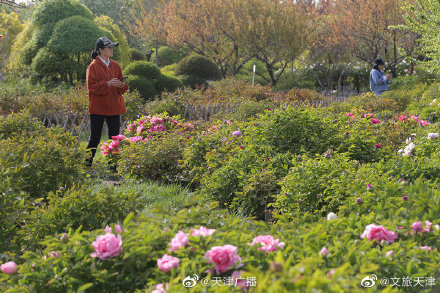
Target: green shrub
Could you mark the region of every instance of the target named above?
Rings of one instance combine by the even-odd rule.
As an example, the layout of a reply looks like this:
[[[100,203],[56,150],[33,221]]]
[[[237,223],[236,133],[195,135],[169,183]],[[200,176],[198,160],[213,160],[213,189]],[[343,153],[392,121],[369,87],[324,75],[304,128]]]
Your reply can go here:
[[[169,65],[163,67],[160,69],[162,73],[162,74],[171,76],[175,76],[175,68],[177,67],[177,63]]]
[[[9,115],[5,116],[0,116],[0,139],[7,139],[13,137],[15,133],[18,135],[22,134],[39,133],[44,131],[44,126],[38,121],[32,117],[28,111],[23,111],[18,113],[13,113]]]
[[[150,80],[151,81],[153,81],[158,80],[161,74],[160,69],[153,63],[146,61],[138,61],[136,62],[132,62],[123,70],[124,76],[133,75],[137,76],[141,76]]]
[[[178,75],[177,78],[181,81],[184,86],[190,87],[193,89],[200,88],[204,87],[205,89],[208,85],[207,81],[204,79],[195,75]]]
[[[158,114],[166,112],[167,113],[171,116],[176,116],[178,115],[183,116],[185,107],[180,103],[178,101],[162,100],[156,100],[158,101],[153,101],[148,103],[145,108],[146,112],[151,115]]]
[[[36,208],[25,217],[25,224],[19,231],[18,236],[27,250],[33,247],[47,236],[59,233],[67,232],[71,229],[75,230],[81,227],[85,230],[91,230],[98,229],[117,222],[122,222],[125,217],[130,213],[134,213],[143,209],[145,202],[139,200],[141,196],[141,192],[126,191],[109,186],[104,183],[100,185],[80,186],[73,186],[72,188],[49,193],[43,206]]]
[[[158,79],[155,85],[156,87],[156,91],[159,93],[165,91],[169,92],[173,92],[182,87],[183,85],[182,81],[177,78],[173,76],[162,74]]]
[[[144,108],[144,99],[140,96],[138,92],[129,91],[124,94],[124,98],[127,111],[124,115],[124,118],[126,121],[130,121],[138,119],[139,117],[145,113]]]
[[[281,191],[276,197],[275,208],[280,211],[294,214],[297,213],[310,213],[314,214],[325,215],[331,212],[338,212],[338,208],[345,200],[349,196],[356,196],[356,193],[363,191],[368,184],[374,184],[379,179],[387,175],[368,165],[361,166],[357,161],[351,160],[347,154],[329,153],[325,155],[320,155],[308,157],[307,155],[294,159],[293,167],[281,183]]]
[[[159,66],[162,67],[170,65],[179,62],[183,57],[183,56],[169,47],[165,46],[161,46],[158,50],[158,54]],[[156,60],[156,52],[154,52],[151,57],[151,60]]]
[[[25,192],[14,192],[11,188],[11,182],[7,180],[1,180],[0,185],[0,251],[9,251],[16,252],[20,251],[19,243],[15,240],[17,233],[22,225],[24,224],[24,219],[31,209],[29,197]]]
[[[178,134],[168,134],[161,138],[156,138],[149,141],[143,141],[136,143],[130,144],[124,147],[120,154],[118,170],[122,175],[138,178],[156,180],[167,182],[179,181],[179,175],[178,162],[182,157],[183,150],[186,138]]]
[[[15,191],[24,191],[28,193],[33,197],[44,197],[48,192],[56,190],[62,186],[70,186],[80,179],[85,159],[85,152],[79,148],[77,139],[59,128],[53,128],[38,134],[25,135],[14,137],[8,139],[0,140],[0,173],[2,178],[10,180]]]
[[[130,53],[130,60],[133,61],[142,61],[146,60],[146,57],[144,53],[143,54],[140,50],[133,48],[131,48],[129,49]]]
[[[227,108],[222,108],[218,113],[214,114],[211,120],[221,120],[242,121],[246,121],[251,118],[255,118],[259,114],[261,114],[270,109],[274,109],[276,107],[275,104],[269,101],[253,102],[255,101],[244,101],[237,106],[234,110],[234,112],[230,112]]]
[[[136,75],[132,75],[125,81],[131,90],[135,90],[139,92],[140,96],[145,99],[151,99],[155,96],[156,92],[153,82],[143,76]]]
[[[196,54],[192,54],[179,61],[179,62],[176,68],[176,76],[183,75],[197,76],[198,77],[205,80],[218,80],[222,79],[222,73],[217,65],[207,58]]]

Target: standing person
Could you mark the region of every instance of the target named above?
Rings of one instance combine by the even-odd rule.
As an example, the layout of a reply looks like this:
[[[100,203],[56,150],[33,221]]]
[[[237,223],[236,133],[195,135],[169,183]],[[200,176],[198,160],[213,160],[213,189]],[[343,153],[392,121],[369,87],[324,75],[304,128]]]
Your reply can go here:
[[[86,77],[89,99],[89,108],[91,131],[91,135],[87,149],[91,151],[90,156],[87,160],[86,165],[91,166],[100,140],[104,121],[107,122],[109,139],[119,134],[120,128],[120,115],[126,112],[125,103],[122,94],[126,92],[129,87],[122,80],[122,71],[120,65],[111,59],[113,56],[113,50],[118,44],[111,41],[105,37],[101,37],[96,42],[95,47],[91,54],[92,61],[87,70]]]
[[[375,60],[372,71],[370,73],[370,87],[371,91],[375,93],[377,95],[381,95],[381,94],[389,89],[389,84],[393,83],[392,82],[392,78],[391,74],[389,74],[385,75],[383,72],[383,68],[385,64],[385,62],[380,58],[379,58]]]

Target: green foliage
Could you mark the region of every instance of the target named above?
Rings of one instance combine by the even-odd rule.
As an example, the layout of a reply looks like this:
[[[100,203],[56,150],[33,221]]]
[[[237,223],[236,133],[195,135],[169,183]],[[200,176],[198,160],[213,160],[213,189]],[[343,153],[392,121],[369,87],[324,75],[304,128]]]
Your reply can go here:
[[[23,225],[23,220],[27,214],[30,207],[29,199],[28,195],[23,192],[14,192],[11,188],[11,181],[2,180],[0,183],[0,228],[0,247],[1,251],[19,251],[20,248],[14,239],[21,225]]]
[[[182,87],[183,83],[177,78],[173,76],[162,74],[161,74],[156,83],[156,91],[159,92],[165,91],[169,92],[173,92]]]
[[[76,15],[84,17],[89,19],[93,19],[93,16],[90,10],[84,5],[75,0],[45,0],[40,3],[36,7],[33,14],[32,19],[34,25],[38,26],[50,23],[54,24],[63,19]]]
[[[153,63],[145,61],[140,61],[136,62],[133,62],[128,65],[124,70],[124,75],[135,75],[144,77],[152,81],[152,82],[156,80],[160,77],[161,73],[160,74],[160,69]]]
[[[175,76],[175,70],[177,66],[177,63],[169,65],[163,67],[160,69],[162,74],[171,76]]]
[[[143,54],[140,50],[133,48],[131,48],[129,49],[130,53],[130,60],[133,61],[142,61],[146,60],[146,57],[144,53]]]
[[[273,109],[276,107],[275,104],[269,101],[263,101],[259,102],[255,101],[245,101],[237,105],[234,112],[229,112],[226,108],[222,108],[219,112],[213,115],[212,120],[216,120],[225,119],[233,121],[246,121],[251,118],[255,118],[258,114],[262,114],[269,109]]]
[[[7,139],[0,140],[0,173],[2,178],[10,180],[15,191],[24,191],[29,193],[33,197],[44,197],[48,192],[56,190],[62,186],[71,186],[75,181],[80,180],[80,177],[85,159],[85,155],[83,151],[79,149],[77,139],[73,137],[62,129],[58,128],[54,128],[38,133],[23,133],[19,136],[14,136]]]
[[[183,150],[186,138],[179,134],[168,134],[163,137],[154,139],[149,141],[143,141],[125,146],[121,154],[119,162],[118,171],[123,175],[137,178],[157,180],[167,182],[179,181],[179,175],[178,162],[182,157]]]
[[[165,46],[161,46],[160,48],[159,46],[158,52],[159,66],[162,67],[177,63],[183,58],[183,56],[174,50],[169,47]],[[151,61],[156,59],[156,52],[154,52],[151,57]]]
[[[183,116],[185,107],[180,103],[178,101],[162,100],[155,100],[157,101],[152,101],[147,103],[145,109],[146,107],[146,112],[151,115],[158,114],[166,112],[167,113],[171,116]]]
[[[222,79],[222,73],[217,65],[207,58],[196,54],[192,54],[179,61],[179,62],[176,68],[176,76],[183,75],[193,75],[205,80],[218,80]]]
[[[178,75],[177,77],[182,83],[185,86],[191,87],[193,89],[199,88],[203,87],[206,88],[208,84],[206,80],[198,76],[194,75],[188,75],[184,74],[186,75]]]
[[[25,217],[25,224],[20,230],[18,237],[27,248],[33,247],[47,236],[69,231],[69,229],[75,230],[81,227],[87,231],[101,228],[116,222],[122,222],[127,214],[136,212],[143,209],[145,202],[140,200],[141,192],[125,191],[121,188],[117,189],[102,183],[101,185],[79,186],[74,186],[66,190],[59,190],[48,194],[47,199],[42,206],[37,207]]]
[[[156,92],[156,90],[154,86],[154,83],[145,77],[144,76],[134,75],[130,75],[128,79],[124,82],[129,86],[130,89],[135,90],[138,92],[143,99],[151,99],[155,96]],[[124,72],[124,76],[128,76],[126,72]],[[129,67],[128,65],[127,68]]]
[[[13,113],[9,115],[5,116],[0,116],[0,139],[7,139],[11,138],[16,135],[28,135],[32,133],[39,133],[44,131],[44,126],[30,115],[29,111],[24,111],[17,113]]]
[[[32,68],[35,72],[41,76],[46,76],[56,77],[59,72],[67,71],[72,69],[72,63],[67,53],[59,53],[54,51],[47,47],[41,48],[33,59],[32,64]]]
[[[93,20],[80,16],[76,15],[71,17],[63,19],[57,22],[53,30],[50,40],[47,45],[50,48],[59,52],[77,54],[91,51],[92,50],[97,39],[102,36],[102,32]]]

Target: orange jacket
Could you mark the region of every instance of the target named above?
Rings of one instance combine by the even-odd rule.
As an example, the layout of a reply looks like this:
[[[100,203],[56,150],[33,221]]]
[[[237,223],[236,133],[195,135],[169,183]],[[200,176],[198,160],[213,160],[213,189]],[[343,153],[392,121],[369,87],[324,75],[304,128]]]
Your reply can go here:
[[[86,75],[87,86],[89,94],[89,114],[106,115],[106,116],[119,115],[126,112],[125,103],[122,94],[126,92],[128,88],[126,84],[121,88],[107,86],[107,81],[108,81],[114,78],[122,79],[122,71],[120,65],[116,62],[110,59],[110,63],[108,68],[98,56],[96,59],[93,59],[87,70]]]

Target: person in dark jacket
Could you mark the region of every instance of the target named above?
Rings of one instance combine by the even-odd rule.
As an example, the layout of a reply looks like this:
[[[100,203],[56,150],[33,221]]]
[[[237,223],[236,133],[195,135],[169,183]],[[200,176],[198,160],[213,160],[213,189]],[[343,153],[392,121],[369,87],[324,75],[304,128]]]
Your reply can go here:
[[[372,71],[370,73],[370,87],[371,91],[375,93],[377,95],[381,95],[381,94],[389,89],[389,84],[393,83],[392,82],[392,78],[391,74],[389,74],[385,75],[383,72],[383,68],[385,64],[385,62],[380,58],[379,58],[375,60]]]
[[[128,90],[128,86],[122,81],[123,77],[120,65],[112,59],[113,55],[113,48],[119,45],[105,37],[101,37],[96,42],[95,47],[91,54],[92,61],[87,69],[86,78],[89,100],[89,107],[88,112],[90,116],[91,133],[89,142],[87,148],[90,152],[90,156],[85,165],[91,166],[98,146],[100,142],[104,121],[107,122],[109,139],[119,134],[120,128],[120,115],[126,112],[125,102],[122,95]]]

